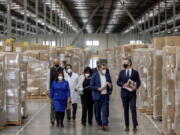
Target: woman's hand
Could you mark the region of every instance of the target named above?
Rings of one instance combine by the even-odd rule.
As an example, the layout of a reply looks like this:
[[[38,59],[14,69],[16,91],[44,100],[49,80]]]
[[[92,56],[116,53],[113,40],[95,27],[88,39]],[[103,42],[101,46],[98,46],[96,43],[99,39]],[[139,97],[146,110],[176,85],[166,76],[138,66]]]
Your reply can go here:
[[[71,98],[68,98],[68,103],[71,103]]]

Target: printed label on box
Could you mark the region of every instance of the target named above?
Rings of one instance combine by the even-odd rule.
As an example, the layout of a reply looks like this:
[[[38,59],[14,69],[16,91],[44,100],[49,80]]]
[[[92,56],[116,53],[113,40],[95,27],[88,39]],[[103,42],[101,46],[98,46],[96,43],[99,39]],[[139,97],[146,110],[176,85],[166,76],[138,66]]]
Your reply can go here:
[[[5,52],[6,51],[10,52],[11,51],[11,47],[10,46],[6,46],[5,48]]]
[[[22,52],[21,48],[20,47],[16,47],[16,52]]]
[[[10,78],[11,80],[15,79],[15,72],[10,72],[10,74],[9,72],[7,76],[9,80]]]

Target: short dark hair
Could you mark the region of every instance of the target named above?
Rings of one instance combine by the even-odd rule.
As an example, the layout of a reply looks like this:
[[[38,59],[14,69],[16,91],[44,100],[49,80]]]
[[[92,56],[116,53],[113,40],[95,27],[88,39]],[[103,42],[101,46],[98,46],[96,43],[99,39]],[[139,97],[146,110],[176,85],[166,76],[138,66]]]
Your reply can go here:
[[[71,64],[67,64],[65,67],[66,70],[67,67],[71,67],[72,69],[72,65]]]
[[[56,82],[59,80],[58,77],[60,74],[63,76],[63,80],[66,80],[64,78],[64,74],[63,71],[59,72],[56,74],[56,80],[55,78]]]
[[[107,65],[103,63],[102,64],[101,62],[100,67],[105,66],[103,67],[107,67]]]
[[[132,62],[131,58],[124,58],[124,60],[127,60],[132,66]]]
[[[86,67],[84,70],[84,73],[88,73],[86,72],[90,73],[91,76],[93,73],[92,69],[90,67]]]

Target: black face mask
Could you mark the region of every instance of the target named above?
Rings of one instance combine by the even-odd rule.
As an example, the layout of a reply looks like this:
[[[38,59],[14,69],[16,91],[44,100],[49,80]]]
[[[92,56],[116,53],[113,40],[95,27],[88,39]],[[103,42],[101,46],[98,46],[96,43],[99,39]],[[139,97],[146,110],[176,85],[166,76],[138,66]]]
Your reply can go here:
[[[60,66],[59,65],[55,65],[56,68]]]
[[[128,64],[124,64],[123,67],[126,69],[128,66]]]

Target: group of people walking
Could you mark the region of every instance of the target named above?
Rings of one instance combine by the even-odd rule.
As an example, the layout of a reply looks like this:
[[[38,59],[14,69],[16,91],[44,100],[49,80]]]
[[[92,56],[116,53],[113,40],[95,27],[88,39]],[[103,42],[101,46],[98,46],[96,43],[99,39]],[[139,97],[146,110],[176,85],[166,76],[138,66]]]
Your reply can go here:
[[[93,115],[94,113],[98,131],[99,130],[109,131],[109,114],[110,116],[109,108],[110,96],[113,91],[113,87],[110,73],[106,65],[97,60],[97,67],[93,69],[89,67],[85,67],[83,74],[79,76],[77,73],[73,72],[73,66],[64,62],[61,65],[58,59],[53,60],[54,66],[50,70],[50,88],[51,110],[51,124],[55,126],[55,120],[57,126],[64,127],[64,122],[65,114],[66,112],[67,120],[69,121],[73,120],[74,122],[76,119],[76,115],[79,101],[79,97],[81,99],[82,109],[82,115],[81,122],[82,126],[86,126],[88,122],[89,126],[93,126]],[[136,91],[140,86],[140,80],[138,72],[131,67],[132,63],[130,59],[124,59],[124,67],[125,69],[120,72],[119,77],[117,81],[117,85],[118,85],[122,88],[121,93],[122,100],[124,109],[125,123],[126,126],[125,131],[129,131],[129,107],[131,108],[133,122],[134,128],[132,129],[136,132],[138,123],[137,121],[136,102]],[[130,87],[129,80],[133,81],[135,85]],[[128,90],[131,89],[132,91]]]

